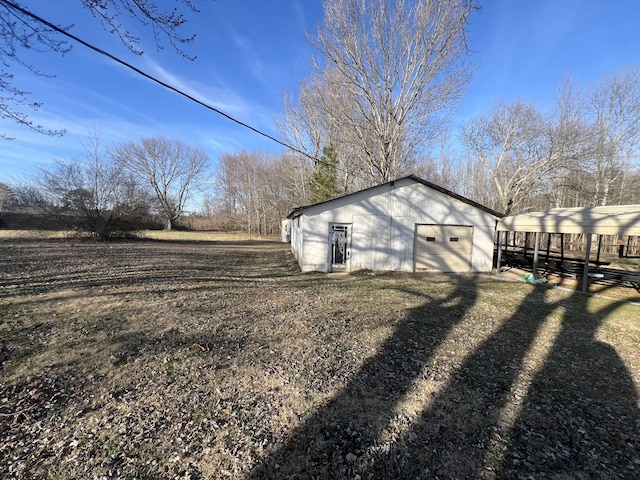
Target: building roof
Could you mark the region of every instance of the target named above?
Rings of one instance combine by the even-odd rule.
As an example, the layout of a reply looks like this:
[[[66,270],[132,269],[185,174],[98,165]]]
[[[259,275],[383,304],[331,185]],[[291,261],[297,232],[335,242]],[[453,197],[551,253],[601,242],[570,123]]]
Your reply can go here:
[[[542,232],[547,233],[575,233],[609,235],[640,235],[640,205],[618,205],[616,206],[582,207],[574,208],[555,208],[542,211],[519,214],[501,218],[497,227],[498,231]]]
[[[455,193],[438,185],[434,184],[412,174],[407,176],[403,177],[384,183],[358,191],[342,195],[320,202],[315,203],[294,208],[287,217],[290,219],[300,216],[306,209],[331,202],[351,196],[386,185],[391,185],[399,181],[407,179],[412,180],[434,190],[456,199],[486,212],[501,219],[504,215],[472,200]]]

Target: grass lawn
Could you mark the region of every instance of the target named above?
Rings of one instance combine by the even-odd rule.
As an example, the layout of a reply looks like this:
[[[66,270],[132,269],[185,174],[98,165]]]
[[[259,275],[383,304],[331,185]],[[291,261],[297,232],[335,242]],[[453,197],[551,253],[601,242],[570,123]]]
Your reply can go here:
[[[276,242],[184,237],[101,243],[79,238],[13,238],[0,240],[0,474],[1,478],[297,479],[596,478],[640,478],[640,306],[485,276],[449,276],[357,273],[350,278],[298,273],[287,246]]]

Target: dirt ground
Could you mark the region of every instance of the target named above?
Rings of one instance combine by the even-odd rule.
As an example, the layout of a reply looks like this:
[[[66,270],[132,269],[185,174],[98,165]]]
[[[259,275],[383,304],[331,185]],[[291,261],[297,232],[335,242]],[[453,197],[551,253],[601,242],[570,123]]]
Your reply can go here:
[[[287,246],[276,242],[143,240],[102,243],[79,239],[10,238],[0,242],[0,478],[274,479],[599,478],[640,478],[640,307],[620,300],[594,297],[490,276],[457,276],[362,272],[346,276],[299,273]]]

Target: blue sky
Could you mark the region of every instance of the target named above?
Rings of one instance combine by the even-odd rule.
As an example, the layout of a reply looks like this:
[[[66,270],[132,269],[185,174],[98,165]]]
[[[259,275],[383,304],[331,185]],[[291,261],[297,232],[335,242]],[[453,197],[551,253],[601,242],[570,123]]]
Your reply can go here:
[[[296,92],[301,79],[309,73],[311,49],[304,32],[314,31],[322,19],[322,0],[218,0],[201,3],[201,14],[192,15],[188,28],[198,36],[187,52],[198,56],[195,62],[182,59],[169,48],[158,52],[148,34],[133,26],[143,39],[144,56],[132,56],[117,39],[103,30],[77,0],[57,0],[53,2],[23,0],[23,5],[54,24],[73,25],[74,34],[248,124],[280,138],[273,119],[282,114],[284,91]],[[219,155],[245,149],[280,153],[284,148],[142,77],[78,44],[64,57],[49,53],[28,55],[28,60],[54,78],[41,78],[14,69],[16,83],[44,105],[30,118],[51,128],[65,128],[68,133],[62,138],[44,136],[0,119],[0,131],[17,138],[11,141],[0,140],[0,182],[20,183],[28,180],[37,167],[58,158],[81,158],[83,141],[91,130],[98,130],[106,145],[153,136],[181,139],[208,152],[214,166]],[[481,11],[473,13],[469,26],[470,46],[475,52],[476,72],[464,101],[460,104],[454,122],[489,112],[496,100],[528,99],[544,107],[551,105],[557,86],[569,74],[584,84],[590,84],[629,65],[640,64],[640,3],[634,0],[484,0]],[[169,0],[157,0],[161,3],[174,4]]]

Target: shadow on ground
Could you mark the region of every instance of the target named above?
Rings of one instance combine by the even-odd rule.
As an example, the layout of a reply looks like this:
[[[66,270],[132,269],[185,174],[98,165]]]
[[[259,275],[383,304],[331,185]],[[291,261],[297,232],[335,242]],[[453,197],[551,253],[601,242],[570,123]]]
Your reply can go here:
[[[250,473],[252,479],[301,478],[421,479],[456,478],[636,478],[640,473],[640,418],[637,392],[631,375],[613,348],[593,338],[598,328],[623,302],[607,303],[608,307],[595,311],[590,310],[589,296],[578,293],[561,300],[550,300],[549,289],[532,287],[517,309],[451,373],[441,378],[437,366],[431,365],[431,356],[477,301],[477,279],[459,278],[452,294],[444,300],[428,299],[422,306],[409,312],[390,338],[334,398],[320,408],[277,449],[267,457]],[[417,383],[425,379],[440,384],[417,418],[403,418],[398,408]],[[559,325],[551,336],[548,352],[537,369],[526,364],[548,319]],[[402,436],[388,437],[403,421],[407,425]]]

